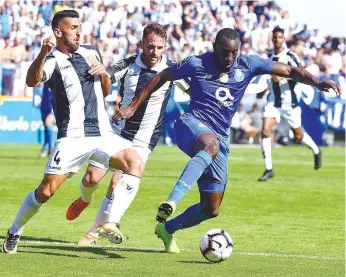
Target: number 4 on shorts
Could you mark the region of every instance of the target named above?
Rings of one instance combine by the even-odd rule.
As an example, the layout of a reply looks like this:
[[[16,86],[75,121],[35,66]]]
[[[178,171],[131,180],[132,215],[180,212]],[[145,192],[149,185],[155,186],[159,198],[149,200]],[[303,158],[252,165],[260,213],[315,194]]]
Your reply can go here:
[[[58,157],[60,151],[57,151],[54,157],[54,161],[56,164],[57,166],[60,162],[60,157]]]

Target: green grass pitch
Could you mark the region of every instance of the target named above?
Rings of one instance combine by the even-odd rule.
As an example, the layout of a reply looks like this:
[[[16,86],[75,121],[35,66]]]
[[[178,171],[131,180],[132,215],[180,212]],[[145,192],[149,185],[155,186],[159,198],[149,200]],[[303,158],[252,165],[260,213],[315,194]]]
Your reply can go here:
[[[101,239],[99,247],[80,249],[75,247],[76,243],[90,227],[106,190],[110,174],[102,181],[93,202],[76,221],[68,222],[65,218],[65,212],[70,203],[79,196],[79,183],[85,168],[65,183],[58,192],[27,225],[16,255],[0,255],[0,276],[192,276],[315,276],[345,276],[345,148],[323,148],[323,166],[317,173],[313,169],[313,156],[309,149],[302,147],[285,147],[273,149],[273,160],[276,177],[266,182],[256,182],[264,170],[260,149],[253,147],[232,147],[229,159],[229,181],[219,217],[205,222],[194,228],[176,232],[178,243],[183,252],[177,255],[162,253],[163,243],[154,235],[155,217],[158,204],[167,197],[189,158],[177,149],[159,146],[150,158],[136,199],[121,221],[122,230],[129,239],[118,246]],[[0,237],[2,241],[15,216],[20,204],[27,193],[38,185],[43,174],[46,160],[38,158],[39,146],[17,145],[0,145]],[[213,228],[223,228],[232,236],[234,243],[233,253],[229,259],[219,264],[208,263],[199,252],[199,241],[204,232]],[[196,185],[183,199],[175,214],[181,212],[199,199]]]

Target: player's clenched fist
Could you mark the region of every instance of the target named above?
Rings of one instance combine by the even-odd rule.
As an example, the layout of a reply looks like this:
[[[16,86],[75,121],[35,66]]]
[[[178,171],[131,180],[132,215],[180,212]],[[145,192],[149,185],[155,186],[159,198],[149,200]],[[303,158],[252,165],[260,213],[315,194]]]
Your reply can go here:
[[[55,48],[56,41],[54,36],[50,36],[52,37],[49,37],[43,40],[41,51],[45,54],[47,54],[51,51],[54,46]]]

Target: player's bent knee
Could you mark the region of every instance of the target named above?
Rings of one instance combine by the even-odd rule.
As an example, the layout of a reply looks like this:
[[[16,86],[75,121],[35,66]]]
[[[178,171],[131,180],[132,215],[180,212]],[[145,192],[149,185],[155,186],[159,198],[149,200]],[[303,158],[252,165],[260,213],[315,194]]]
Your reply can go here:
[[[85,187],[90,187],[94,186],[100,181],[96,174],[92,173],[94,172],[88,171],[87,171],[83,178],[83,183]]]
[[[205,146],[203,150],[209,153],[212,158],[215,159],[218,154],[219,150],[219,144],[217,140],[215,139],[216,140],[212,140],[209,144]]]
[[[295,135],[296,138],[299,142],[302,141],[303,137],[303,134],[299,134],[301,133]]]
[[[261,134],[263,139],[264,138],[269,138],[271,136],[271,132],[267,129],[262,129]]]
[[[208,218],[214,218],[218,216],[219,214],[219,207],[207,207],[209,208],[205,208],[201,210],[202,214]]]

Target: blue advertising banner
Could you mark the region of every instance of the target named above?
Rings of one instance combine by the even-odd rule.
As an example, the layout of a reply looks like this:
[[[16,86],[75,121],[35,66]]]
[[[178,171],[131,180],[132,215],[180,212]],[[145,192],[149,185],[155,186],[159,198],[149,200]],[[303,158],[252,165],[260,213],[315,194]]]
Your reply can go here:
[[[0,143],[25,143],[27,144],[42,143],[43,139],[43,126],[40,109],[34,106],[32,99],[19,98],[9,97],[0,97]],[[54,131],[53,137],[56,137],[56,127]]]

